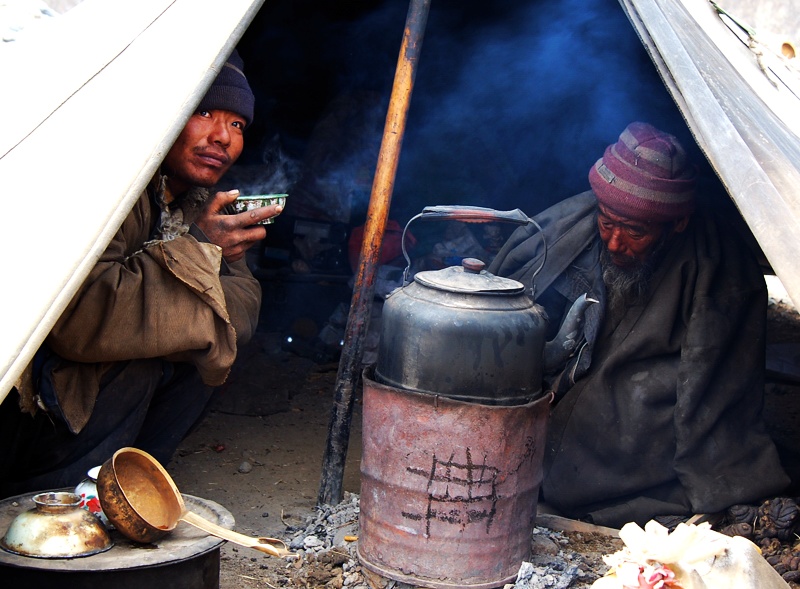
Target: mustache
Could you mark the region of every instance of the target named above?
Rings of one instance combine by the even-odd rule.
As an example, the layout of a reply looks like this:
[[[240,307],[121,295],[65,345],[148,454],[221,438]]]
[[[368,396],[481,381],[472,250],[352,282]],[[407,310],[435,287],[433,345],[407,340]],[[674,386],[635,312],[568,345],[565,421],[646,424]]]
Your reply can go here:
[[[231,157],[224,148],[217,149],[206,147],[197,147],[193,148],[193,153],[202,156],[208,156],[216,158],[220,160],[225,164],[231,163]]]
[[[609,308],[614,312],[630,306],[643,302],[647,293],[652,272],[648,264],[637,262],[630,266],[620,267],[613,263],[610,252],[604,246],[601,251],[600,260],[602,272],[602,278],[606,288],[606,292]]]
[[[605,243],[601,246],[600,261],[603,281],[606,287],[606,291],[610,308],[615,309],[643,303],[647,297],[652,276],[663,260],[669,240],[665,234],[656,244],[645,261],[639,261],[634,258],[623,255],[618,257],[632,261],[629,265],[620,267],[613,263],[612,256]]]

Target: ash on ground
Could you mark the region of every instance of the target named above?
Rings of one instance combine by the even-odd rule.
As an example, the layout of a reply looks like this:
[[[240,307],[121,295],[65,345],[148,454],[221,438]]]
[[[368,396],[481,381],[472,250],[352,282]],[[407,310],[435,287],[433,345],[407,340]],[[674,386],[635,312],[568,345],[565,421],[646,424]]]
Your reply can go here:
[[[324,587],[335,589],[414,589],[411,585],[379,576],[363,568],[356,554],[359,508],[359,495],[346,493],[344,501],[335,507],[327,506],[318,507],[313,516],[307,518],[305,528],[290,530],[289,547],[300,557],[287,563],[283,586],[300,587]],[[532,536],[532,557],[522,565],[515,583],[506,585],[506,589],[586,589],[608,569],[601,557],[621,549],[622,545],[620,539],[597,533],[562,532],[535,526]]]

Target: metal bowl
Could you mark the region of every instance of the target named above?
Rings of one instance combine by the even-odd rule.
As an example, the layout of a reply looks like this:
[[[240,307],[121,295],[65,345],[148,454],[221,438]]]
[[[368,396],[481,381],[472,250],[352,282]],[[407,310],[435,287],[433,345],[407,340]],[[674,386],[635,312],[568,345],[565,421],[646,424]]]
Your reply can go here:
[[[24,556],[39,558],[70,558],[87,556],[105,551],[111,548],[113,544],[105,528],[98,518],[80,507],[81,498],[74,493],[57,491],[37,494],[32,498],[35,508],[19,514],[11,523],[5,535],[0,541],[0,546],[7,551]]]
[[[280,194],[275,194],[240,196],[233,203],[233,207],[236,212],[239,213],[254,209],[278,204],[285,208],[287,194],[282,193]],[[274,223],[275,217],[262,220],[257,223],[262,225]]]

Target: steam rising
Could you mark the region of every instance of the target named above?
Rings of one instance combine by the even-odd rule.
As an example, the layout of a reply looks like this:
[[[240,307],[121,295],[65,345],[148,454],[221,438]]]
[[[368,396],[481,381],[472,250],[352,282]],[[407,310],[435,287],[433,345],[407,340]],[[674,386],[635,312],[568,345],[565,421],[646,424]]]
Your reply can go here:
[[[466,204],[504,209],[519,208],[531,215],[557,201],[588,188],[587,173],[593,163],[629,122],[642,119],[678,136],[699,159],[686,126],[617,0],[517,0],[483,1],[433,0],[425,33],[393,197],[392,217],[405,220],[429,204]],[[312,129],[302,126],[324,118],[326,107],[343,95],[377,91],[383,99],[365,108],[379,109],[362,141],[337,142],[335,136],[326,139],[338,169],[327,168],[324,174],[338,179],[359,178],[358,187],[348,189],[354,216],[366,210],[371,179],[364,183],[364,160],[373,171],[409,4],[404,0],[364,0],[347,4],[351,12],[334,14],[330,4],[316,2],[308,18],[285,14],[294,4],[288,3],[280,14],[260,12],[271,26],[250,42],[265,62],[255,66],[266,73],[267,94],[279,97],[265,116],[282,128],[281,137],[295,142],[297,156],[319,151]],[[299,78],[302,73],[314,87],[301,89]],[[297,100],[305,100],[302,123]],[[274,48],[277,61],[267,57]]]

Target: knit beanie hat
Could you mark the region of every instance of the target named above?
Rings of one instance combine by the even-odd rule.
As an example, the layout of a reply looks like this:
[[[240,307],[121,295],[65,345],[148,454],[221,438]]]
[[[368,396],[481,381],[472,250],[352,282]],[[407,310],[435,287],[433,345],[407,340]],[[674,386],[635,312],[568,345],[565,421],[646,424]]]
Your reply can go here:
[[[589,182],[599,202],[604,204],[620,215],[632,219],[651,222],[664,222],[678,219],[693,213],[694,207],[695,168],[687,160],[686,152],[675,137],[661,131],[646,123],[634,122],[627,126],[616,143],[608,146],[603,155],[589,171]]]
[[[255,99],[244,73],[243,61],[235,48],[215,80],[198,106],[196,110],[226,110],[240,115],[246,119],[247,126],[253,121]]]

